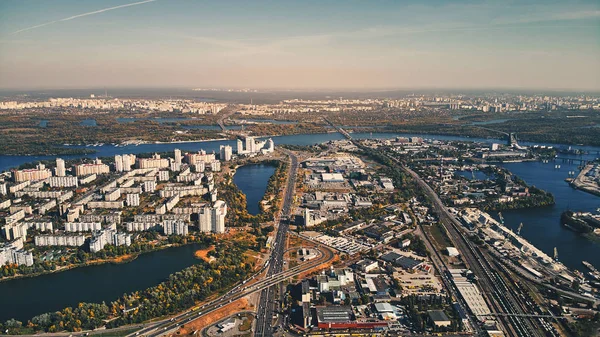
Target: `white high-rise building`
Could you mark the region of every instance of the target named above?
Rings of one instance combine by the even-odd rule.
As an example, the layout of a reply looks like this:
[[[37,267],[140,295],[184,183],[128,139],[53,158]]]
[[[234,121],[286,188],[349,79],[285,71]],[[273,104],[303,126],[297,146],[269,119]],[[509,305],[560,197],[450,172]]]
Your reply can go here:
[[[221,200],[217,200],[212,207],[208,205],[201,208],[199,212],[199,230],[202,232],[225,233],[225,218],[227,214],[227,206],[225,202]]]
[[[238,155],[241,154],[245,153],[244,148],[244,146],[242,140],[238,138],[237,141],[237,151]]]
[[[221,162],[216,160],[210,163],[211,171],[213,172],[217,172],[221,170]]]
[[[123,161],[123,157],[120,155],[115,155],[115,159],[114,157],[115,163],[115,171],[118,172],[123,172],[124,170]]]
[[[62,177],[66,175],[65,161],[63,159],[59,158],[56,159],[56,164],[55,175],[59,177]]]
[[[266,152],[268,152],[269,153],[274,151],[274,143],[272,139],[270,138],[269,138],[266,143]]]
[[[220,160],[223,161],[230,161],[232,157],[232,153],[233,151],[231,146],[227,145],[221,145],[220,148]]]
[[[225,233],[225,219],[227,212],[227,206],[225,202],[221,200],[215,201],[212,211],[212,228],[211,228],[214,233]]]
[[[254,137],[248,137],[250,136],[246,137],[245,142],[246,152],[253,153],[257,152],[255,148],[256,146]]]
[[[200,209],[199,216],[199,228],[200,232],[210,232],[212,227],[212,208],[207,205]]]
[[[123,156],[122,154],[123,167],[123,171],[127,172],[131,171],[131,167],[135,164],[136,158],[137,157],[133,154],[124,154]]]
[[[180,149],[175,149],[174,151],[174,155],[175,163],[181,165],[182,163],[182,154]]]

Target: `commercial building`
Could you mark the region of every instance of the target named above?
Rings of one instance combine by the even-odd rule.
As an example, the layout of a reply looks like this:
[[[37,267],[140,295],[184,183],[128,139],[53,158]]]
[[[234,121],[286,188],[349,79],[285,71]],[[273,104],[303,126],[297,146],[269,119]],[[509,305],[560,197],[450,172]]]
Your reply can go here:
[[[428,313],[430,319],[433,324],[437,327],[448,327],[451,325],[451,321],[443,311],[439,310],[429,310]]]
[[[324,329],[373,329],[387,327],[388,323],[384,321],[368,320],[356,320],[351,306],[328,306],[326,307],[316,307],[317,315],[317,323],[319,328]]]
[[[323,173],[322,172],[321,177],[322,182],[327,183],[333,183],[344,182],[344,178],[343,178],[342,174],[338,173]]]
[[[467,271],[463,269],[449,269],[449,271],[451,278],[470,311],[473,314],[484,321],[491,312],[484,299],[478,287],[466,277]]]
[[[447,252],[450,257],[455,257],[460,255],[459,251],[454,247],[446,247]]]

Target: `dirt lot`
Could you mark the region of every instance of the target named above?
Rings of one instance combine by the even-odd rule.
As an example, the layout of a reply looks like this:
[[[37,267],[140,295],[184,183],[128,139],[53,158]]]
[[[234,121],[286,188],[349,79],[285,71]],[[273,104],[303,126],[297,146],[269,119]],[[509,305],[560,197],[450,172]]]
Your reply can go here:
[[[216,248],[213,246],[211,246],[206,249],[197,250],[194,254],[196,258],[198,258],[203,260],[206,262],[210,262],[210,258],[208,257],[208,253]]]
[[[253,310],[253,307],[251,307],[246,298],[242,298],[225,306],[207,315],[202,316],[194,321],[184,324],[176,333],[170,336],[192,336],[193,331],[201,330],[210,325],[238,311],[247,310]]]

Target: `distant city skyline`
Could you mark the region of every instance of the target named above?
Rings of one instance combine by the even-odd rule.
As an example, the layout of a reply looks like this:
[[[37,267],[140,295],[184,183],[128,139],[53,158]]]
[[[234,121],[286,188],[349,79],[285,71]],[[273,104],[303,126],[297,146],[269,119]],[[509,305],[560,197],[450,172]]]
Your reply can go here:
[[[166,87],[210,88],[214,87],[288,89],[392,89],[415,88],[481,89],[492,88],[577,90],[600,91],[600,5],[595,1],[491,1],[483,3],[464,1],[380,1],[308,2],[292,1],[270,2],[258,1],[198,2],[174,0],[41,1],[5,0],[0,3],[0,89]]]

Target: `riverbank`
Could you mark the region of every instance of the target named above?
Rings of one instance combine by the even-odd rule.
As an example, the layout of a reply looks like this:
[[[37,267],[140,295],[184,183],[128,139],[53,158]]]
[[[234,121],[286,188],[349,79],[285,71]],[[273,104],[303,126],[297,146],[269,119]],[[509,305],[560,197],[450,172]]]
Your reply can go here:
[[[175,144],[196,143],[206,142],[217,141],[222,141],[229,140],[232,138],[213,138],[209,139],[192,140],[176,141],[163,142],[157,141],[141,141],[138,143],[139,145],[148,144]]]
[[[596,164],[587,164],[579,173],[576,178],[570,181],[570,185],[575,188],[594,195],[600,196],[600,186],[592,179],[588,179],[587,174],[593,169]]]

